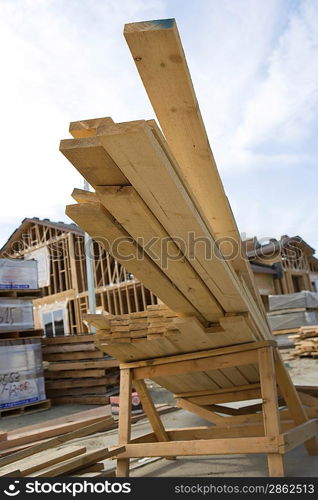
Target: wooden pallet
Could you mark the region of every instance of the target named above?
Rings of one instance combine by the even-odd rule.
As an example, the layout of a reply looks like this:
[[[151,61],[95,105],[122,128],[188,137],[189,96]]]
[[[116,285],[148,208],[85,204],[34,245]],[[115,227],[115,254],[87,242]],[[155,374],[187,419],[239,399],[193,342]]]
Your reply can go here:
[[[14,407],[8,408],[4,408],[0,409],[0,415],[2,418],[7,417],[12,417],[20,415],[28,414],[37,412],[49,409],[51,406],[51,402],[49,399],[42,401]]]

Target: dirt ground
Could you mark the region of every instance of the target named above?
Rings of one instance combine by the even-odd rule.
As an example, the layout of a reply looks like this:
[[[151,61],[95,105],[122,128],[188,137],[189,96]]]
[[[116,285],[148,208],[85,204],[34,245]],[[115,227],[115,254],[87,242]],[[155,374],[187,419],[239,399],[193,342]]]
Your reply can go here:
[[[192,476],[237,477],[241,476],[252,477],[263,477],[267,475],[266,457],[258,455],[238,455],[229,457],[224,456],[202,457],[187,457],[179,458],[175,461],[167,461],[163,459],[135,459],[131,461],[131,476],[174,476],[181,477]],[[50,408],[50,410],[23,416],[0,418],[0,431],[10,431],[28,425],[37,424],[58,417],[71,414],[93,408],[93,406],[73,405],[67,405]],[[304,385],[318,385],[318,360],[307,358],[290,359],[290,350],[283,350],[282,354],[285,362],[291,374],[294,383]],[[318,477],[318,456],[310,457],[306,454],[305,446],[301,446],[286,455],[286,475],[292,477]],[[166,428],[176,428],[192,426],[209,425],[207,422],[192,414],[181,409],[161,417]],[[72,443],[86,446],[89,451],[103,446],[108,447],[117,444],[117,428],[91,437],[82,438]],[[172,394],[150,382],[151,395],[156,403],[166,402],[173,405],[174,401]],[[132,436],[136,437],[150,431],[149,422],[145,419],[132,425]],[[105,469],[111,471],[114,467],[114,462],[110,460],[105,460]]]
[[[310,358],[306,357],[302,358],[298,358],[291,359],[292,349],[285,349],[281,351],[284,362],[288,369],[295,384],[302,385],[311,385],[318,386],[318,359]]]

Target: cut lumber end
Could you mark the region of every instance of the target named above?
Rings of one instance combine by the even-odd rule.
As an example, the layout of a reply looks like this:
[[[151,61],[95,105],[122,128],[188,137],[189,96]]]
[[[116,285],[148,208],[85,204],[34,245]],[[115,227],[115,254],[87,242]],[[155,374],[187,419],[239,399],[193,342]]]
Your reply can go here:
[[[71,193],[72,198],[78,202],[78,203],[82,203],[93,202],[98,203],[99,201],[95,193],[95,192],[85,190],[77,188],[74,188],[72,194]]]
[[[112,118],[108,117],[101,118],[92,119],[76,121],[70,123],[69,130],[70,134],[75,138],[82,138],[95,136],[97,128],[101,125],[110,125],[114,124]]]
[[[173,17],[169,19],[152,20],[133,23],[125,24],[124,29],[124,35],[127,33],[137,32],[144,31],[163,30],[172,29],[176,26],[176,21]]]

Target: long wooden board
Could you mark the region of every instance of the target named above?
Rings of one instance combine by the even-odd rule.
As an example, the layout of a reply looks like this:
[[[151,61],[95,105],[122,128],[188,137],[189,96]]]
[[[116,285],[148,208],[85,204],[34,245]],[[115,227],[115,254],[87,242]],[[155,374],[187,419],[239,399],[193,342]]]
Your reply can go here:
[[[101,204],[93,203],[83,203],[75,205],[68,205],[66,208],[66,214],[86,231],[91,236],[100,243],[122,264],[129,270],[159,297],[173,310],[182,312],[189,315],[195,315],[204,320],[198,312],[176,287],[152,261],[148,256],[142,254],[142,249],[133,241],[131,237],[114,219]],[[121,245],[116,249],[116,243]]]

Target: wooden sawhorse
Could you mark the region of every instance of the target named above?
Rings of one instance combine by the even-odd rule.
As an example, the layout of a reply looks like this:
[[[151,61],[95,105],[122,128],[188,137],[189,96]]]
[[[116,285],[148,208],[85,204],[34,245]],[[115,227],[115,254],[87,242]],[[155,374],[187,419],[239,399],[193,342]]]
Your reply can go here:
[[[121,364],[120,375],[119,446],[125,445],[126,451],[117,455],[117,477],[129,477],[129,459],[136,457],[164,457],[237,454],[267,454],[269,477],[284,477],[284,454],[304,442],[309,454],[318,454],[318,446],[315,436],[318,432],[318,419],[309,419],[277,349],[275,341],[269,340],[234,346]],[[257,363],[259,370],[259,383],[216,390],[177,394],[177,405],[216,424],[210,427],[203,427],[165,430],[147,389],[144,379],[201,371],[243,366]],[[132,383],[139,394],[143,407],[152,427],[153,432],[131,440],[131,401]],[[238,410],[219,404],[245,400],[260,399],[260,404],[246,406]],[[280,411],[279,395],[283,399],[288,409]]]

